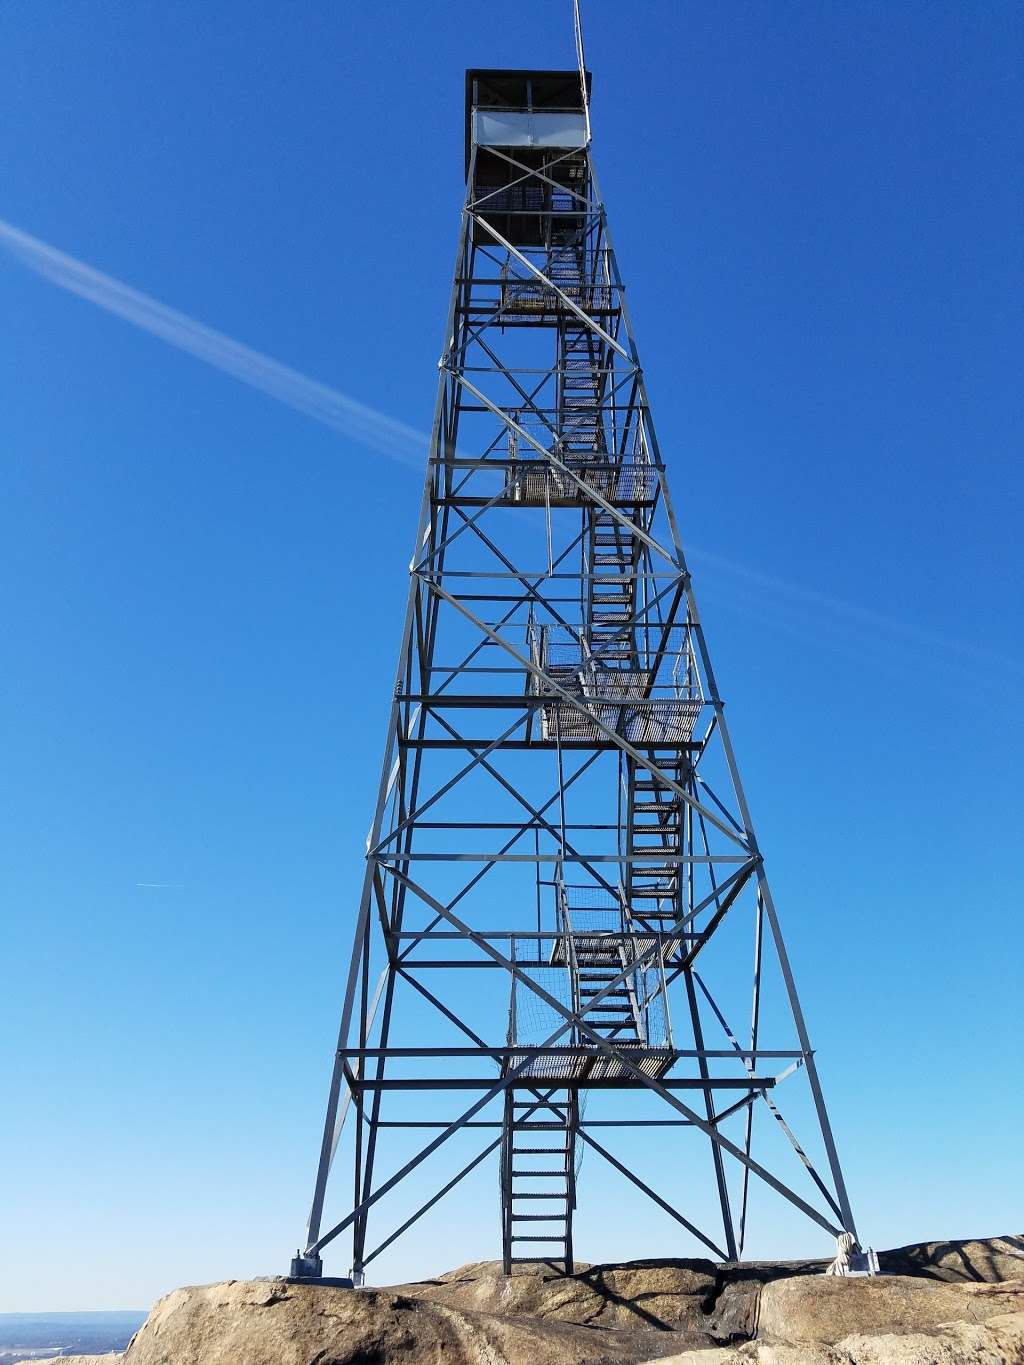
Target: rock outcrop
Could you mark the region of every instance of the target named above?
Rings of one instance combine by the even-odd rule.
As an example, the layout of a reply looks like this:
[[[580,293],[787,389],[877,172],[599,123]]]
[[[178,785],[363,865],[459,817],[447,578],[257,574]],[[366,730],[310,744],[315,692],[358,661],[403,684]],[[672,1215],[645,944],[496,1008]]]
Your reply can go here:
[[[908,1246],[879,1254],[880,1269],[887,1273],[908,1275],[950,1281],[990,1282],[1024,1280],[1024,1237],[1015,1236],[978,1240],[932,1242]]]
[[[900,1276],[880,1275],[872,1278],[838,1279],[823,1277],[777,1280],[763,1286],[759,1299],[756,1336],[770,1340],[800,1343],[836,1343],[853,1334],[870,1334],[929,1332],[953,1321],[979,1322],[1010,1313],[1024,1314],[1024,1286],[1018,1282],[1006,1284],[943,1283]]]
[[[702,1260],[650,1260],[582,1267],[568,1278],[541,1264],[517,1267],[513,1277],[502,1276],[498,1262],[474,1263],[427,1281],[387,1289],[347,1290],[280,1279],[236,1282],[178,1290],[159,1302],[122,1357],[122,1365],[458,1365],[799,1365],[1024,1365],[1024,1240],[1015,1237],[972,1242],[939,1242],[897,1249],[879,1256],[886,1273],[874,1278],[825,1278],[823,1262],[719,1264]]]
[[[237,1282],[179,1290],[160,1301],[125,1353],[123,1365],[391,1365],[508,1365],[516,1361],[534,1365],[637,1365],[678,1353],[679,1344],[669,1332],[603,1332],[569,1323],[500,1316],[416,1299],[388,1290],[353,1291],[280,1281]]]
[[[752,1341],[734,1348],[688,1351],[662,1359],[659,1365],[1019,1365],[1024,1359],[1024,1314],[1014,1313],[991,1318],[984,1324],[959,1322],[946,1324],[932,1332],[865,1334],[852,1334],[831,1345],[805,1345]]]
[[[708,1332],[705,1308],[713,1305],[720,1291],[715,1265],[710,1261],[651,1260],[617,1265],[580,1266],[575,1275],[569,1278],[542,1266],[516,1265],[512,1277],[502,1275],[500,1262],[492,1261],[470,1264],[431,1280],[401,1285],[398,1291],[422,1300],[504,1316],[528,1317],[548,1322],[565,1322],[592,1328],[619,1330],[677,1331],[689,1334],[696,1343],[714,1344],[716,1338]]]
[[[1024,1261],[1011,1260],[1011,1239],[996,1239],[993,1243],[935,1244],[940,1258],[932,1265],[919,1247],[885,1255],[899,1266],[919,1265],[911,1274],[887,1273],[871,1279],[834,1279],[823,1276],[826,1262],[762,1262],[719,1264],[704,1260],[654,1260],[582,1267],[570,1279],[538,1267],[517,1267],[513,1277],[503,1277],[499,1262],[474,1263],[428,1281],[401,1286],[399,1291],[415,1298],[505,1316],[517,1316],[615,1330],[668,1330],[684,1334],[692,1345],[717,1345],[757,1337],[778,1341],[835,1343],[849,1333],[912,1332],[959,1320],[978,1322],[1011,1312],[1024,1312],[1024,1282],[1000,1276],[1004,1260],[1019,1274]],[[970,1246],[977,1277],[969,1280],[948,1275],[945,1248],[956,1245]]]

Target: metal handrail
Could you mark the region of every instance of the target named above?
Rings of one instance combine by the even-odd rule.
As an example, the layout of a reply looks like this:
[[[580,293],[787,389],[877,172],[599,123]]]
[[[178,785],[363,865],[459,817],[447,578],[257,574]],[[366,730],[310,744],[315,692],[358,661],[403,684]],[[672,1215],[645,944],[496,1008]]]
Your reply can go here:
[[[559,908],[562,920],[563,942],[566,965],[570,980],[572,1012],[578,1015],[580,1008],[579,981],[579,966],[576,951],[575,938],[570,914],[562,864],[558,864],[556,879]],[[573,1044],[579,1042],[578,1029],[574,1026],[572,1032]]]
[[[620,921],[622,928],[624,954],[627,940],[629,945],[629,962],[623,966],[632,965],[629,987],[636,1011],[638,1028],[641,1043],[646,1045],[649,1038],[648,1015],[648,1002],[646,994],[646,973],[636,966],[640,954],[632,915],[627,913],[625,899],[620,904]]]

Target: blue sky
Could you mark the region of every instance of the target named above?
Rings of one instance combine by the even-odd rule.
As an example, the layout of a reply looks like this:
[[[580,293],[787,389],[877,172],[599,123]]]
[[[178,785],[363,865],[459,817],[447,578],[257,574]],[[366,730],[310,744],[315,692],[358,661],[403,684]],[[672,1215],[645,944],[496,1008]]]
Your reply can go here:
[[[587,5],[596,156],[708,635],[792,952],[859,1223],[874,1245],[1019,1230],[1021,875],[1019,865],[1021,474],[1021,9],[1012,3],[645,3],[629,6]],[[0,570],[4,959],[0,1022],[7,1043],[0,1143],[3,1310],[142,1307],[178,1283],[278,1272],[302,1234],[421,487],[416,469],[290,408],[56,286],[0,251]],[[10,0],[3,8],[2,220],[416,430],[429,423],[462,187],[462,71],[468,65],[571,65],[568,5],[525,0],[505,12],[469,5],[95,4]],[[498,1202],[487,1175],[380,1264],[379,1279],[399,1279],[494,1254]],[[679,1252],[671,1225],[639,1206],[611,1220],[605,1200],[580,1220],[576,1250],[587,1259]],[[768,1226],[752,1254],[825,1253],[815,1233],[786,1218]]]

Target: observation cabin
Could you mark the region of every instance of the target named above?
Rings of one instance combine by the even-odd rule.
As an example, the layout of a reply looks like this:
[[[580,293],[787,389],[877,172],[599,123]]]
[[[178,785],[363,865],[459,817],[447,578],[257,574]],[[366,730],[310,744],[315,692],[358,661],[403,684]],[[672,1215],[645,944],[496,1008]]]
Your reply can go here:
[[[473,166],[472,192],[479,211],[508,242],[518,247],[553,247],[573,238],[580,230],[582,220],[576,195],[583,192],[586,179],[587,123],[578,71],[471,69],[466,71],[466,176]],[[485,228],[475,225],[475,241],[494,245]],[[525,178],[523,167],[542,172],[547,179]],[[585,73],[589,100],[592,75]]]

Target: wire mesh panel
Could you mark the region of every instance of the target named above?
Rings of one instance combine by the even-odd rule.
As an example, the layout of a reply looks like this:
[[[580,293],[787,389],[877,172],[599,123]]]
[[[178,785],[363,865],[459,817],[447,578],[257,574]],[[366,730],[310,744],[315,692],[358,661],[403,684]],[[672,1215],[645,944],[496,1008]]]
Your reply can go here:
[[[640,666],[643,652],[634,646],[630,660],[605,659],[601,645],[589,646],[584,635],[585,627],[544,626],[528,632],[532,661],[579,702],[553,700],[542,708],[542,739],[607,742],[602,726],[615,731],[636,747],[688,744],[705,702],[699,688],[690,684],[674,663],[671,683],[656,683],[653,669]],[[527,686],[534,694],[543,694],[544,684],[532,675]],[[622,635],[633,640],[632,629]]]
[[[514,999],[511,1013],[514,1020],[514,1036],[510,1037],[510,1044],[540,1045],[565,1022],[564,1016],[521,980],[513,984]],[[572,975],[567,965],[525,969],[523,974],[570,1012],[575,1009]],[[524,1080],[539,1079],[571,1079],[580,1075],[584,1058],[581,1051],[567,1056],[543,1057],[531,1059],[523,1073]],[[565,1031],[554,1046],[569,1047],[575,1042],[573,1032]],[[511,1069],[524,1060],[524,1054],[512,1053],[506,1066]]]
[[[562,1005],[577,1013],[596,1033],[613,1041],[617,1050],[638,1052],[637,1065],[649,1076],[663,1075],[672,1062],[672,1043],[664,990],[664,969],[656,936],[635,934],[621,894],[599,884],[562,884],[558,886],[560,938],[554,943],[550,968],[531,968],[525,974]],[[618,1059],[606,1056],[597,1042],[576,1025],[559,1039],[559,1045],[575,1047],[570,1056],[542,1057],[531,1060],[523,1074],[524,1081],[540,1078],[615,1080],[630,1074]],[[512,1043],[542,1043],[565,1019],[523,981],[517,982],[510,1011]],[[525,1054],[513,1054],[510,1066],[524,1059]],[[645,1055],[654,1049],[665,1051],[663,1056]]]
[[[552,284],[557,284],[557,289],[534,278],[508,278],[502,283],[501,304],[503,309],[513,313],[544,314],[571,311],[569,302],[594,315],[612,306],[612,291],[609,285],[582,283],[577,280],[560,281],[556,276]]]
[[[692,737],[695,725],[704,704],[700,701],[684,699],[654,699],[647,706],[632,708],[622,708],[622,734],[632,745],[640,747],[689,743]]]
[[[613,505],[646,504],[653,500],[657,489],[657,472],[647,466],[631,463],[614,464],[571,460],[556,456],[571,474],[545,461],[538,451],[535,456],[514,460],[506,467],[506,495],[509,501],[526,506],[584,506],[592,503],[591,489]]]
[[[703,703],[684,700],[670,699],[628,704],[614,698],[616,684],[609,683],[606,688],[613,696],[585,696],[581,684],[578,704],[561,701],[550,702],[542,708],[542,739],[609,745],[613,742],[605,731],[610,730],[623,736],[630,744],[640,747],[683,745],[690,742]],[[602,678],[598,684],[602,692],[606,685]]]

